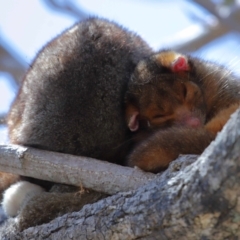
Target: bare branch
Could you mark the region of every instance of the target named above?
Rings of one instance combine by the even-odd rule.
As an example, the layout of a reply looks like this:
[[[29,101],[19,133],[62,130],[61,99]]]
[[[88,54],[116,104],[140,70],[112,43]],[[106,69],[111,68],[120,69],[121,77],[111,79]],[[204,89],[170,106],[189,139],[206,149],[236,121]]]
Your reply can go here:
[[[177,44],[171,47],[175,50],[183,53],[187,53],[196,51],[205,45],[214,40],[230,32],[230,30],[224,26],[218,24],[215,26],[210,26],[206,29],[205,33],[202,34],[196,38],[185,43],[180,45],[177,45]]]
[[[240,8],[236,6],[234,10],[227,16],[225,16],[221,15],[217,8],[217,5],[212,2],[213,1],[205,0],[194,0],[193,2],[197,3],[200,6],[206,9],[218,19],[220,23],[221,24],[225,25],[229,30],[240,32],[240,27],[239,23],[240,15]]]
[[[0,148],[0,170],[4,172],[8,172],[25,176],[33,177],[39,179],[72,185],[79,186],[81,184],[85,187],[93,190],[103,192],[109,194],[114,194],[118,192],[132,190],[142,185],[155,177],[155,175],[150,173],[146,173],[138,169],[124,167],[106,162],[85,157],[81,157],[36,149],[13,145],[2,145]]]

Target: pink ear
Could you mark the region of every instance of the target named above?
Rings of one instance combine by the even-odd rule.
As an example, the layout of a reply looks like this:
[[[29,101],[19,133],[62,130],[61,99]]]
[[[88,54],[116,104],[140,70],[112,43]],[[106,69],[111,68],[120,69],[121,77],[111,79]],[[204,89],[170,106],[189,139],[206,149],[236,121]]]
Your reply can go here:
[[[131,131],[133,132],[138,130],[139,128],[139,123],[138,118],[139,112],[136,112],[132,113],[128,121],[128,126],[130,130]]]
[[[187,58],[183,56],[179,56],[172,64],[171,68],[173,72],[185,71],[189,71],[190,70],[189,67]]]

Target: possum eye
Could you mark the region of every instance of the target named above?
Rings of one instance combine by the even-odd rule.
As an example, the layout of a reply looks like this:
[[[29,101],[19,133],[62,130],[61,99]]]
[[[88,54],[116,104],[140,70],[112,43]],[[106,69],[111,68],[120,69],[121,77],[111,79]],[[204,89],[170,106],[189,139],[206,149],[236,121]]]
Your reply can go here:
[[[154,128],[161,128],[171,126],[172,118],[172,116],[170,115],[166,115],[158,114],[154,116],[149,122],[149,127]]]

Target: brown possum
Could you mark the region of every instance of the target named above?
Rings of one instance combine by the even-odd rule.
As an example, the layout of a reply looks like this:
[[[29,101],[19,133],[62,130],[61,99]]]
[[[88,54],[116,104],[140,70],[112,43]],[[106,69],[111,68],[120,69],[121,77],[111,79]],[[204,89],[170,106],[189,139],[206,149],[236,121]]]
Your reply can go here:
[[[179,154],[201,154],[228,120],[231,114],[239,107],[240,99],[240,82],[232,75],[230,71],[218,65],[195,58],[171,51],[161,51],[140,62],[137,66],[129,83],[128,91],[126,95],[126,118],[130,130],[134,132],[141,132],[135,137],[139,143],[128,158],[127,165],[132,166],[136,166],[146,171],[157,172],[167,167],[170,162],[178,157]]]
[[[10,110],[7,121],[11,143],[59,152],[96,158],[102,160],[123,164],[123,160],[129,150],[129,144],[125,144],[131,133],[125,123],[124,98],[130,77],[139,61],[153,53],[150,47],[138,35],[123,28],[117,24],[104,19],[90,18],[86,20],[76,24],[51,41],[39,52],[28,71],[23,81],[17,96]],[[21,177],[29,182],[20,182],[5,192],[3,200],[3,207],[8,215],[15,216],[22,205],[22,201],[18,201],[15,207],[11,206],[15,199],[23,199],[25,195],[36,193],[43,195],[41,186],[46,190],[50,190],[54,183]],[[63,213],[68,209],[60,207],[54,212]],[[11,179],[5,178],[8,186]],[[42,202],[41,195],[38,202]]]

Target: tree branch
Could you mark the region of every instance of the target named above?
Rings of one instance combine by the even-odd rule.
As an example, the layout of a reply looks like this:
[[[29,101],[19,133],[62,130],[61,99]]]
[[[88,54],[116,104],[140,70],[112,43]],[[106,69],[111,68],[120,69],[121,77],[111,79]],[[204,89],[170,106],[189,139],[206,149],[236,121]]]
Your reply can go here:
[[[0,145],[0,171],[12,173],[44,180],[78,186],[82,185],[87,188],[97,191],[109,194],[114,194],[118,192],[127,191],[138,188],[156,176],[156,175],[144,172],[138,169],[124,167],[106,162],[85,157],[81,157],[53,152],[46,151],[14,145]]]
[[[225,16],[221,16],[220,12],[217,9],[217,5],[212,2],[213,1],[203,0],[194,0],[193,2],[206,9],[213,15],[218,19],[221,24],[226,26],[229,30],[240,32],[240,27],[238,23],[239,22],[239,18],[240,8],[236,5],[233,11],[228,14],[230,15],[223,17]]]
[[[196,51],[205,45],[214,40],[221,37],[226,34],[229,33],[230,30],[224,26],[218,24],[215,26],[210,26],[207,28],[206,26],[205,32],[199,36],[191,40],[190,40],[183,44],[177,45],[179,44],[175,44],[172,48],[173,49],[180,52],[187,53],[191,52]]]

